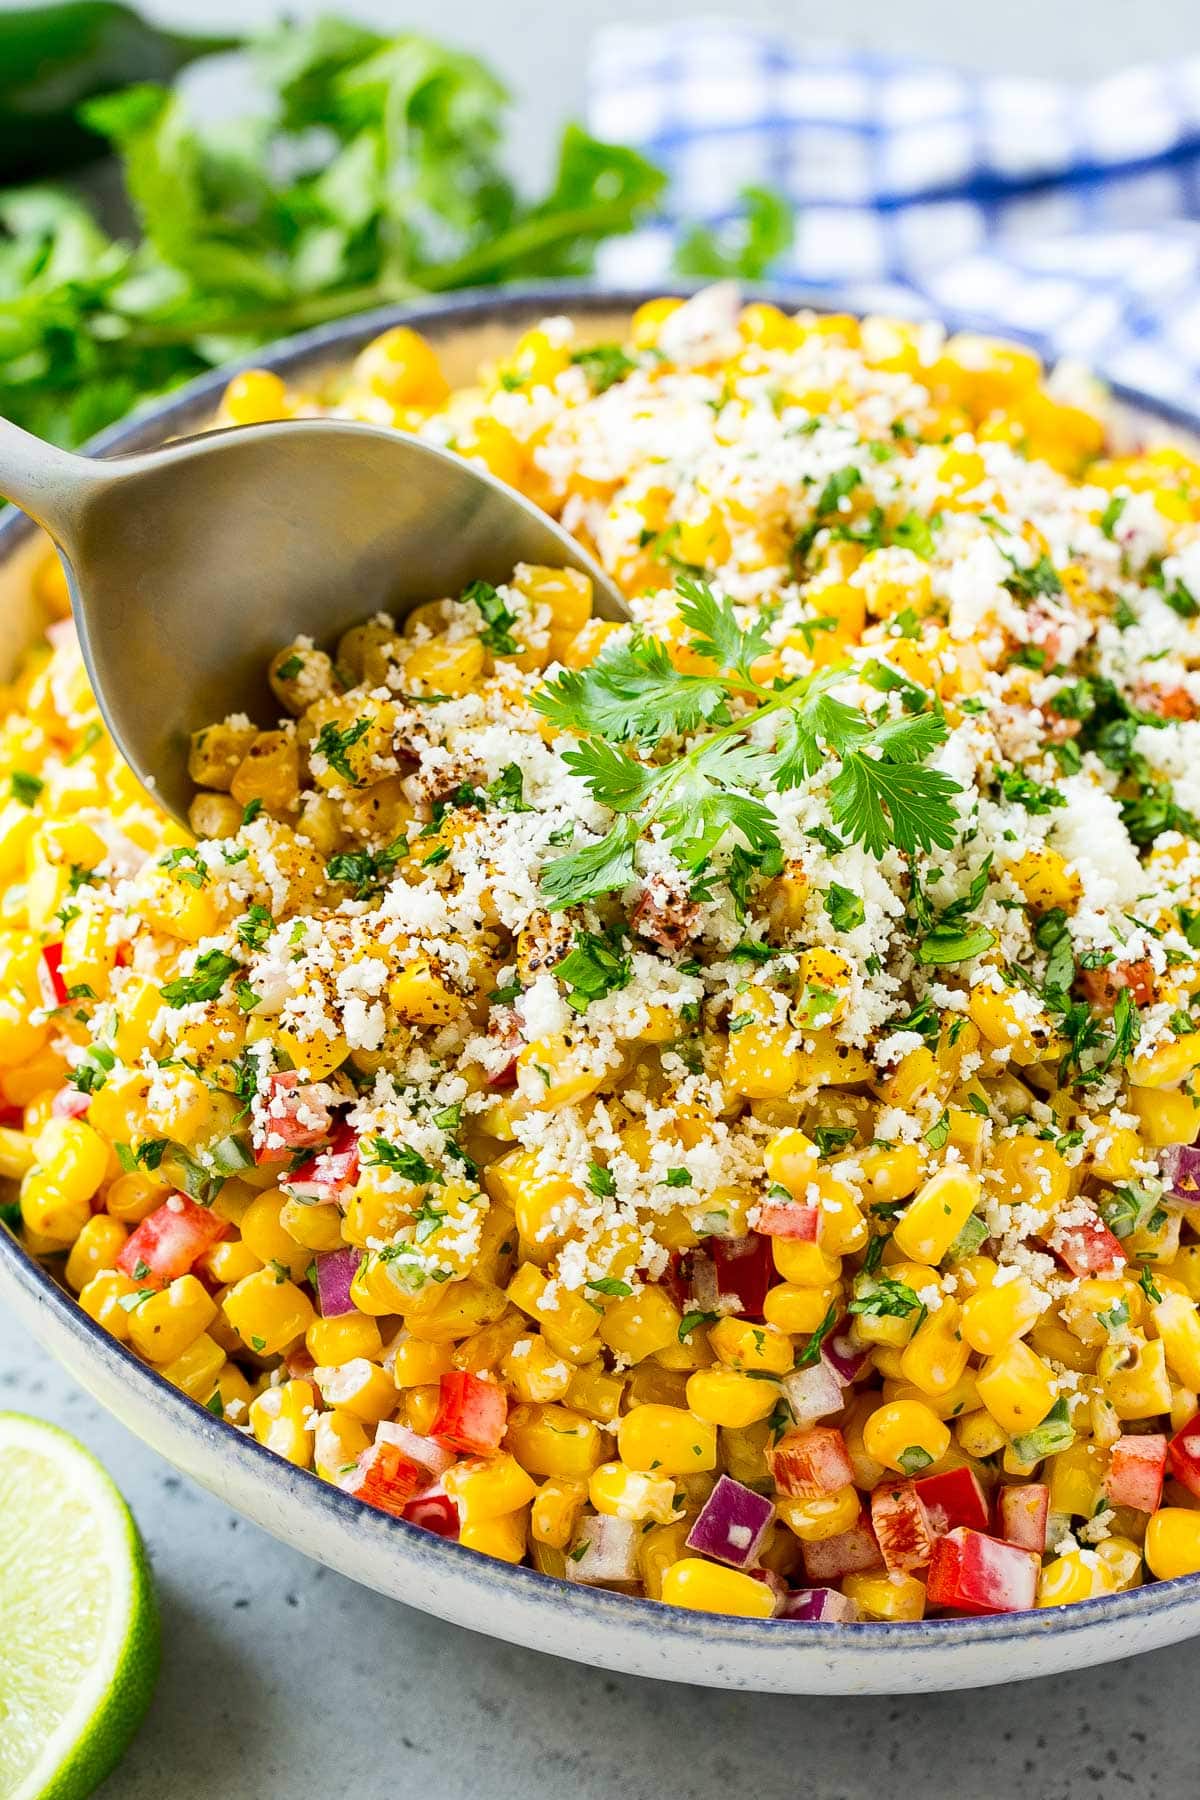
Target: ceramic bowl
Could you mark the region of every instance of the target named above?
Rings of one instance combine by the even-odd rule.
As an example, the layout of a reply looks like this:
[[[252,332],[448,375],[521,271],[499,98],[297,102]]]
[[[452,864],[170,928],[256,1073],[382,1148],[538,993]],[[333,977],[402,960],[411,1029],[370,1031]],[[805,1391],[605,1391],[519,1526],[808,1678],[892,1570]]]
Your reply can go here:
[[[987,1685],[1083,1667],[1200,1635],[1200,1576],[1185,1577],[1055,1610],[999,1616],[851,1626],[756,1621],[693,1613],[509,1566],[379,1512],[269,1452],[186,1397],[111,1338],[0,1227],[0,1298],[86,1390],[167,1460],[283,1541],[381,1593],[494,1637],[595,1665],[694,1684],[783,1693],[912,1693]],[[596,340],[620,335],[631,311],[650,294],[543,285],[369,314],[306,334],[249,360],[305,382],[345,362],[386,325],[409,322],[434,339],[452,383],[469,381],[478,364],[539,318],[559,311],[582,317]],[[0,678],[36,629],[27,576],[42,544],[23,517],[11,512],[0,526]],[[231,370],[225,368],[97,439],[96,451],[129,452],[203,427],[210,419]],[[1123,429],[1142,437],[1200,436],[1200,420],[1122,393]],[[763,296],[796,307],[808,297],[764,290]]]

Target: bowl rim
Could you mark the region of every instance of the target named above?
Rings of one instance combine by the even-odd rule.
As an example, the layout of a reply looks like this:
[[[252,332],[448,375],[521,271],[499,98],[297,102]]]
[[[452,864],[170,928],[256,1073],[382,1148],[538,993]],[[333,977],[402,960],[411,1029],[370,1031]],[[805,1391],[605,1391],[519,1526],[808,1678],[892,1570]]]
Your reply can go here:
[[[524,1566],[507,1564],[381,1511],[285,1460],[178,1389],[95,1322],[6,1229],[0,1225],[0,1284],[10,1281],[118,1380],[132,1376],[171,1416],[173,1426],[219,1460],[238,1459],[255,1480],[388,1543],[389,1550],[412,1569],[470,1581],[497,1602],[518,1596],[565,1615],[587,1613],[594,1622],[646,1637],[715,1650],[787,1651],[788,1636],[776,1621],[697,1612],[548,1575]],[[213,409],[233,373],[260,366],[286,375],[340,352],[344,357],[389,326],[402,323],[441,337],[470,324],[523,319],[560,310],[581,314],[629,311],[661,295],[685,296],[708,284],[667,280],[650,285],[613,286],[598,282],[529,282],[498,289],[477,289],[373,310],[297,333],[202,375],[94,437],[85,448],[92,455],[134,452],[187,429]],[[879,1656],[936,1645],[949,1650],[1117,1626],[1122,1620],[1194,1609],[1200,1594],[1200,1573],[1157,1581],[1059,1608],[990,1615],[844,1624],[804,1620],[802,1644],[838,1661],[843,1654]],[[744,298],[820,312],[856,311],[835,292],[790,284],[746,283]],[[1200,414],[1121,384],[1106,383],[1116,401],[1155,421],[1200,437]],[[0,566],[32,536],[37,528],[13,507],[0,511]],[[996,330],[994,323],[968,315],[939,312],[931,316],[951,330]],[[1005,330],[1003,335],[1045,349],[1034,333]]]

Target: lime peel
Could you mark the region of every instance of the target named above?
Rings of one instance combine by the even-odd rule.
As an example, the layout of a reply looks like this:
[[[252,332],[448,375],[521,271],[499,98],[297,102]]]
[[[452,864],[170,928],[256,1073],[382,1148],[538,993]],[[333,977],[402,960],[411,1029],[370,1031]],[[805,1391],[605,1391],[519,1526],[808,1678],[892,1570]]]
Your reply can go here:
[[[141,1722],[154,1689],[160,1654],[159,1620],[147,1559],[133,1517],[108,1475],[88,1451],[60,1429],[21,1414],[0,1413],[0,1794],[7,1800],[84,1800],[117,1764]]]

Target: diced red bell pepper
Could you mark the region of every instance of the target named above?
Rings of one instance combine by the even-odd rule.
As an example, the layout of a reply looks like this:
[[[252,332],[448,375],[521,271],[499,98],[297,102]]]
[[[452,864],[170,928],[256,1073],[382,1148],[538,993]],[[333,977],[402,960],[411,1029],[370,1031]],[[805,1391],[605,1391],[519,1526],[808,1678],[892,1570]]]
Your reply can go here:
[[[734,1299],[738,1314],[749,1319],[762,1319],[766,1294],[779,1278],[775,1267],[770,1239],[757,1232],[738,1239],[709,1238],[704,1242],[715,1268],[720,1299]]]
[[[407,1521],[446,1538],[457,1538],[461,1527],[459,1512],[454,1500],[437,1485],[415,1495],[404,1508],[401,1516]]]
[[[1109,1466],[1105,1481],[1105,1495],[1114,1504],[1152,1514],[1160,1505],[1168,1455],[1168,1441],[1164,1434],[1123,1435],[1112,1445]]]
[[[979,1480],[970,1468],[960,1467],[914,1481],[915,1490],[926,1510],[933,1533],[939,1537],[961,1524],[982,1531],[989,1525],[989,1512],[986,1498]]]
[[[665,1273],[661,1278],[661,1284],[679,1311],[685,1314],[690,1308],[690,1290],[692,1257],[690,1251],[676,1251],[671,1254]]]
[[[882,1484],[871,1494],[871,1522],[888,1572],[909,1572],[925,1568],[929,1563],[935,1539],[930,1519],[912,1481],[895,1481]]]
[[[308,1159],[289,1175],[280,1180],[280,1188],[296,1199],[327,1203],[338,1203],[348,1197],[358,1178],[359,1166],[358,1139],[353,1127],[343,1120],[336,1128],[329,1147]]]
[[[204,1253],[227,1235],[229,1224],[210,1209],[198,1205],[184,1195],[172,1194],[164,1203],[140,1222],[123,1246],[117,1261],[119,1270],[137,1281],[152,1285],[163,1286],[189,1271]]]
[[[452,1371],[440,1377],[440,1400],[437,1413],[429,1429],[429,1434],[451,1447],[475,1455],[485,1455],[497,1451],[503,1438],[507,1420],[507,1400],[504,1390],[497,1384],[468,1371]]]
[[[880,1569],[883,1561],[879,1544],[871,1527],[864,1519],[847,1531],[823,1540],[802,1543],[801,1548],[806,1576],[812,1584],[836,1583],[847,1575]]]
[[[256,1107],[254,1130],[256,1142],[255,1159],[257,1163],[287,1161],[290,1152],[323,1144],[329,1137],[333,1120],[324,1097],[326,1091],[319,1084],[301,1084],[296,1071],[279,1071],[270,1076],[263,1101]]]
[[[1049,1513],[1049,1487],[1042,1482],[1000,1487],[997,1497],[997,1532],[1005,1541],[1040,1555],[1046,1551]]]
[[[1058,1228],[1049,1240],[1050,1247],[1073,1275],[1080,1277],[1109,1274],[1125,1265],[1127,1258],[1120,1241],[1104,1224],[1098,1215],[1092,1214],[1086,1219]]]
[[[1200,1498],[1200,1413],[1197,1413],[1170,1442],[1168,1449],[1168,1458],[1171,1474],[1194,1495]]]
[[[927,1581],[928,1604],[971,1614],[989,1614],[1027,1610],[1034,1606],[1041,1563],[1038,1553],[960,1526],[935,1543]]]
[[[37,979],[43,1006],[50,1010],[68,1002],[68,989],[60,973],[63,956],[63,943],[60,941],[43,946],[37,965]]]
[[[819,1209],[798,1202],[768,1201],[760,1206],[755,1230],[768,1237],[816,1243],[819,1218]]]
[[[88,1112],[91,1102],[90,1095],[68,1084],[56,1092],[51,1104],[52,1115],[59,1118],[81,1118]]]
[[[854,1473],[842,1432],[835,1427],[815,1426],[804,1431],[789,1433],[779,1440],[771,1454],[775,1482],[780,1491],[792,1497],[807,1499],[837,1492],[854,1482]]]
[[[354,1470],[342,1484],[345,1491],[368,1504],[397,1517],[401,1517],[423,1481],[423,1472],[394,1445],[386,1442],[376,1442],[361,1453]]]
[[[24,1110],[22,1106],[0,1102],[0,1127],[20,1129],[24,1121]]]

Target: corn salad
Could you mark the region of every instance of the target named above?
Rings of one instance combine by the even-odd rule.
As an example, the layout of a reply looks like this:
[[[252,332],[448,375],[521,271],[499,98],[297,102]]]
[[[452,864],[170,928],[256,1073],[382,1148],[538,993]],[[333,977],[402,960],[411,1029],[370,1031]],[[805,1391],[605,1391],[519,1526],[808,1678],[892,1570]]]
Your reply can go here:
[[[323,410],[420,431],[483,464],[564,520],[630,595],[636,631],[595,620],[585,576],[528,565],[394,622],[375,617],[331,645],[284,644],[269,667],[283,722],[217,721],[193,740],[191,834],[166,821],[115,756],[88,690],[55,562],[38,577],[51,627],[9,689],[1,733],[0,1172],[14,1184],[8,1220],[105,1328],[199,1404],[361,1500],[500,1559],[680,1606],[766,1619],[890,1620],[1059,1606],[1200,1569],[1200,1093],[1200,466],[1177,449],[1114,452],[1102,393],[1018,347],[881,318],[790,316],[716,291],[640,308],[626,344],[589,344],[562,318],[528,332],[476,388],[450,393],[431,347],[406,327],[384,333],[328,391],[295,393],[266,370],[236,377],[221,409],[226,423]]]

